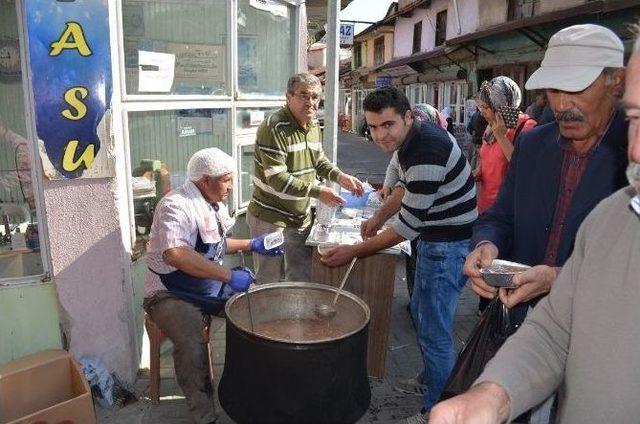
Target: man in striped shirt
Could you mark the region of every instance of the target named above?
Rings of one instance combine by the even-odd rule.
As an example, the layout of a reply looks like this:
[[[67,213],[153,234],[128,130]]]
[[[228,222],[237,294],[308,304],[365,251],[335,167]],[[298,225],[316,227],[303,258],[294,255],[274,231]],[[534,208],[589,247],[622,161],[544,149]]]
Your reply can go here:
[[[364,102],[365,115],[373,139],[380,148],[387,152],[397,151],[399,163],[404,175],[402,182],[404,192],[399,219],[383,232],[356,245],[336,247],[321,259],[329,266],[343,265],[355,256],[361,257],[370,255],[407,239],[418,239],[418,257],[411,311],[417,326],[418,343],[422,353],[424,366],[423,381],[428,387],[423,397],[424,410],[414,417],[410,417],[409,422],[423,422],[426,418],[426,413],[437,401],[454,364],[455,356],[452,333],[454,316],[459,294],[467,281],[462,274],[462,267],[469,248],[472,226],[477,217],[475,186],[469,164],[456,143],[451,140],[445,130],[430,122],[414,123],[408,99],[397,88],[384,88],[369,94]]]
[[[319,79],[312,75],[304,73],[292,76],[287,83],[286,105],[264,121],[258,129],[255,153],[254,193],[248,207],[247,220],[253,238],[262,234],[283,229],[285,242],[285,258],[253,255],[257,283],[281,281],[283,268],[286,281],[310,281],[311,250],[304,245],[311,227],[310,200],[311,196],[330,206],[338,206],[345,201],[332,188],[316,184],[316,175],[336,183],[357,195],[363,194],[362,184],[358,179],[342,172],[327,159],[322,149],[320,129],[315,118],[322,91]]]

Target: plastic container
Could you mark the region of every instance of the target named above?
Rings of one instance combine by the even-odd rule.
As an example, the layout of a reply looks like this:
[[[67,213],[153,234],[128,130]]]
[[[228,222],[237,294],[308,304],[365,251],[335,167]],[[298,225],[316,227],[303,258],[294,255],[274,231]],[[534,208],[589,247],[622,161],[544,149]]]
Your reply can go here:
[[[283,244],[284,242],[284,236],[282,231],[275,231],[275,232],[268,234],[264,239],[264,245],[266,249],[271,249],[279,246]]]
[[[372,187],[366,187],[363,195],[358,197],[343,189],[342,188],[339,195],[347,201],[341,206],[346,207],[362,207],[366,206],[368,199],[370,194],[374,191]]]

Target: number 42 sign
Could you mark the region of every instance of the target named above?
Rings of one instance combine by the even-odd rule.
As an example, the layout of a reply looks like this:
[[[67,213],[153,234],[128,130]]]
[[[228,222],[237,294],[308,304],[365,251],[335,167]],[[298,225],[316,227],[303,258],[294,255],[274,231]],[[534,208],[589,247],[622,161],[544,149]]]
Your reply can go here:
[[[353,44],[354,32],[354,25],[352,24],[340,24],[340,45],[351,45]]]

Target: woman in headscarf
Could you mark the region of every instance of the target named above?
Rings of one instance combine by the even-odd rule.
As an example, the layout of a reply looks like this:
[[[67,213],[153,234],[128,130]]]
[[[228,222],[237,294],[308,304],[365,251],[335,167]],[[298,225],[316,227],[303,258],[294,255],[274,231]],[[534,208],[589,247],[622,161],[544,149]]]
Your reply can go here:
[[[476,99],[477,106],[481,115],[488,121],[488,125],[483,136],[483,142],[479,153],[480,159],[476,168],[473,172],[474,178],[480,182],[480,192],[478,198],[478,210],[481,214],[494,203],[507,172],[508,164],[514,149],[514,142],[519,133],[530,129],[536,126],[536,121],[525,114],[516,110],[521,104],[521,92],[517,84],[509,78],[504,76],[499,76],[482,84]],[[517,119],[513,128],[507,128],[503,114],[510,113],[509,109],[517,115]]]

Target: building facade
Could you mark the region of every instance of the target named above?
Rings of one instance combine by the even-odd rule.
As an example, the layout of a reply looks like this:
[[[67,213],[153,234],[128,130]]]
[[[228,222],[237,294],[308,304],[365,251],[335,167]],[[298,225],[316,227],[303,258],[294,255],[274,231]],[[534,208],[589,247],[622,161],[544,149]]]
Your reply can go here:
[[[390,77],[390,85],[403,88],[412,105],[419,103],[430,103],[441,111],[447,109],[454,121],[456,135],[462,137],[473,107],[471,100],[483,81],[499,75],[505,75],[517,82],[523,93],[523,110],[533,99],[535,93],[529,93],[523,88],[526,80],[540,64],[549,38],[560,29],[573,24],[596,23],[609,27],[621,37],[628,47],[632,37],[630,27],[640,16],[640,5],[634,0],[606,0],[600,1],[574,0],[563,2],[543,0],[401,0],[394,11],[378,22],[377,26],[394,25],[393,58],[376,69],[377,75]],[[361,99],[354,97],[354,110],[358,110]]]

